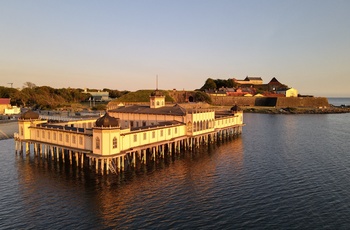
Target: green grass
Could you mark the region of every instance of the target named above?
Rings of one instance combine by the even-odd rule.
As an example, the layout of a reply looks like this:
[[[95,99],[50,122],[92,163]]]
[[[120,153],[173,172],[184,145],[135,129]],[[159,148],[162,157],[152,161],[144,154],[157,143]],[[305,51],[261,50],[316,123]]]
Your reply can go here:
[[[149,102],[150,99],[149,98],[152,92],[154,92],[154,90],[139,90],[135,92],[130,92],[112,101],[113,102]],[[168,91],[160,90],[165,96],[165,101],[168,102],[174,102],[174,100],[171,96],[170,98]]]

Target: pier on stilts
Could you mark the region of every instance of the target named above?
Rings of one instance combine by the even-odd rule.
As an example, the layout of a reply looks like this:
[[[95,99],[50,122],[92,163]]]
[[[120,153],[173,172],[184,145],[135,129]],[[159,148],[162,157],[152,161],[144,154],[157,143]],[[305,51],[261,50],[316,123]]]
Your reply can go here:
[[[165,105],[165,97],[157,89],[150,97],[150,106],[134,105],[111,108],[102,116],[97,119],[67,120],[63,122],[51,121],[30,110],[23,114],[18,121],[19,132],[14,135],[16,152],[30,154],[31,144],[34,151],[34,156],[46,159],[67,163],[83,168],[88,167],[102,174],[123,172],[129,168],[136,168],[140,165],[152,164],[170,156],[174,156],[184,152],[194,150],[206,145],[219,142],[242,133],[243,121],[243,112],[235,105],[229,110],[216,111],[212,109],[192,108],[185,108],[177,104],[168,106]]]
[[[220,142],[229,141],[241,134],[243,125],[237,125],[233,127],[223,129],[219,129],[214,132],[204,134],[193,137],[184,137],[152,144],[141,146],[127,150],[117,154],[108,156],[103,156],[79,149],[71,148],[67,146],[61,146],[50,143],[40,142],[29,140],[21,140],[17,134],[15,134],[15,148],[16,154],[23,154],[30,155],[32,150],[35,157],[45,160],[65,163],[76,167],[85,168],[87,167],[99,174],[117,174],[129,169],[133,169],[162,161],[166,158],[173,157],[189,151],[194,151],[202,146],[208,146]]]

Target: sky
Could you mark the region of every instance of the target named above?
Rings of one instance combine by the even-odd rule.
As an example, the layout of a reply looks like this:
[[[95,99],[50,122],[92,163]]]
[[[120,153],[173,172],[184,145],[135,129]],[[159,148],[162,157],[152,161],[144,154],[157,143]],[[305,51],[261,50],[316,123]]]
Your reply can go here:
[[[31,82],[39,86],[49,86],[55,88],[86,88],[101,89],[105,88],[131,91],[156,88],[156,80],[158,75],[158,88],[162,89],[193,90],[202,87],[207,78],[220,79],[236,78],[243,79],[247,76],[260,76],[267,84],[274,76],[282,83],[298,90],[300,94],[319,96],[350,97],[350,0],[344,0],[194,0],[73,0],[0,0],[0,86],[10,87],[9,83],[13,83],[13,87],[22,88],[25,82]]]

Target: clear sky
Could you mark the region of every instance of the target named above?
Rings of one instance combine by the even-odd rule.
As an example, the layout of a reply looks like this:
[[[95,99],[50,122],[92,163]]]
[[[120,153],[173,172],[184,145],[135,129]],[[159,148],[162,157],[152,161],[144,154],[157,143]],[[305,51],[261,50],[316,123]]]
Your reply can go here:
[[[317,96],[350,96],[350,0],[344,0],[221,0],[98,0],[94,1],[86,0],[0,0],[0,85],[5,86],[12,82],[14,87],[22,87],[25,82],[31,82],[39,86],[47,85],[56,88],[62,87],[131,90],[155,88],[157,74],[160,89],[194,90],[201,87],[207,78],[222,79],[234,78],[243,79],[247,76],[261,76],[266,84],[274,77],[281,82],[298,89],[300,94],[309,94]]]

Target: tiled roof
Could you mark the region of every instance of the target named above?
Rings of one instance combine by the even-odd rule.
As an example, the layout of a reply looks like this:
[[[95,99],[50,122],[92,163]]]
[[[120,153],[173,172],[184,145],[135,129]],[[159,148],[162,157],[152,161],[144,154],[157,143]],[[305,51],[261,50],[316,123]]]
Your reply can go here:
[[[10,98],[0,98],[0,104],[5,105],[6,105],[10,104]]]
[[[109,112],[128,113],[145,114],[149,114],[168,115],[182,116],[186,115],[186,109],[185,109],[180,106],[176,104],[177,105],[171,106],[166,106],[158,108],[150,108],[149,106],[135,105],[122,107],[115,109],[109,111]]]

